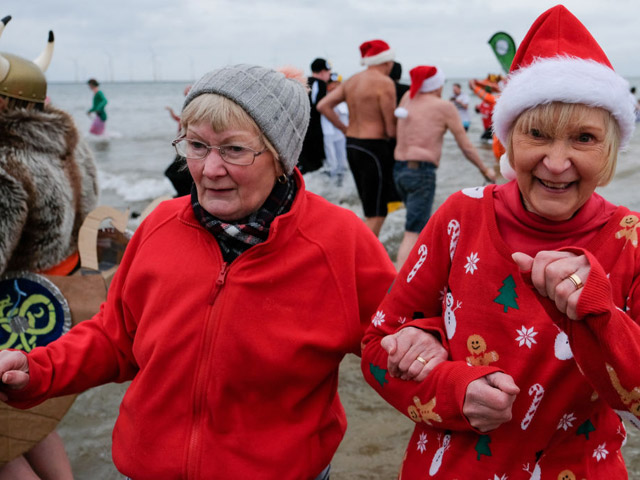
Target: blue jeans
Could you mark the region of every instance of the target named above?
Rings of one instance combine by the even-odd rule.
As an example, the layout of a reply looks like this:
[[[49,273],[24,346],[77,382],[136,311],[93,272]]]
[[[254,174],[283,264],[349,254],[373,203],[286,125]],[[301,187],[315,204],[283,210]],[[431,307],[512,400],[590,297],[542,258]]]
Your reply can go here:
[[[433,164],[428,162],[418,162],[396,161],[394,167],[394,179],[396,188],[402,199],[406,207],[407,214],[406,215],[405,230],[409,232],[420,233],[430,217],[435,194],[436,180],[436,171],[437,167]]]
[[[329,480],[330,478],[330,471],[331,465],[328,465],[316,478],[315,480]]]

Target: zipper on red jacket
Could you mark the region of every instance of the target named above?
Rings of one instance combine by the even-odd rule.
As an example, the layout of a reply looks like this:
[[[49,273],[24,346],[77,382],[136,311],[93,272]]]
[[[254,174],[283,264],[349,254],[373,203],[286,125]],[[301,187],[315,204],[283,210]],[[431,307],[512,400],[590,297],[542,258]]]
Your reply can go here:
[[[207,379],[209,375],[209,368],[211,348],[215,327],[212,323],[211,315],[207,319],[203,335],[203,343],[201,351],[201,356],[196,374],[196,381],[194,390],[193,409],[193,413],[194,423],[192,424],[187,455],[186,470],[187,473],[186,478],[198,478],[200,471],[200,464],[202,444],[203,413],[207,404],[206,399],[206,391]],[[213,305],[222,288],[224,285],[229,265],[224,261],[209,298],[209,304]]]
[[[225,282],[226,276],[228,269],[228,263],[223,261],[222,267],[219,273],[209,299],[209,304],[212,305],[217,297],[221,289]]]

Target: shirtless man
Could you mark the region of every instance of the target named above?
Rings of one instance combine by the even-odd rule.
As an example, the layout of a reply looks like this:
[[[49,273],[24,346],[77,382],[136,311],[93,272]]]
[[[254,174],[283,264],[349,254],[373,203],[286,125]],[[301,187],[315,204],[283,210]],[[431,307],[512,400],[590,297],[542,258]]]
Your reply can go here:
[[[418,66],[411,70],[411,88],[403,97],[395,113],[398,118],[397,144],[394,154],[395,158],[394,177],[397,188],[406,206],[407,212],[404,237],[399,248],[397,266],[401,268],[431,215],[436,185],[436,170],[439,165],[445,132],[449,129],[465,157],[478,168],[487,181],[495,183],[496,175],[493,168],[485,166],[466,134],[458,112],[454,104],[441,98],[445,78],[443,73],[433,66]]]
[[[351,77],[330,93],[317,105],[317,109],[347,136],[347,157],[364,209],[365,223],[378,236],[387,213],[387,203],[394,198],[393,169],[393,153],[388,139],[395,136],[395,120],[393,113],[396,103],[395,85],[389,74],[393,66],[394,54],[387,43],[381,40],[365,41],[360,47],[362,58],[361,62],[367,69]],[[334,107],[345,100],[349,111],[349,126],[343,124],[334,111]]]

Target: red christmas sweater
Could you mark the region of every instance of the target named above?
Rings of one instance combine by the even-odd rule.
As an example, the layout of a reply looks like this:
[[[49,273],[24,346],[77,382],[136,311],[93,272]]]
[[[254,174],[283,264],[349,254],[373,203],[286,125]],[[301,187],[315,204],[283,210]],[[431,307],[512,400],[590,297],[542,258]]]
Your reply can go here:
[[[367,382],[386,400],[416,423],[403,463],[400,477],[404,480],[429,478],[444,479],[622,479],[628,477],[620,449],[627,435],[619,414],[639,427],[640,393],[640,328],[637,323],[640,313],[638,233],[640,215],[618,206],[583,248],[571,247],[567,249],[587,256],[592,267],[577,307],[582,321],[571,321],[534,290],[527,275],[521,275],[511,256],[513,251],[504,240],[496,224],[495,196],[496,186],[469,188],[451,196],[428,222],[415,247],[377,311],[364,338],[362,365]],[[386,370],[387,356],[379,342],[386,335],[406,326],[415,326],[439,334],[451,358],[436,367],[422,383],[392,379]],[[462,413],[466,389],[470,382],[497,370],[510,374],[521,390],[512,407],[513,419],[493,431],[482,433],[473,428]],[[554,236],[554,232],[540,232],[541,236]]]

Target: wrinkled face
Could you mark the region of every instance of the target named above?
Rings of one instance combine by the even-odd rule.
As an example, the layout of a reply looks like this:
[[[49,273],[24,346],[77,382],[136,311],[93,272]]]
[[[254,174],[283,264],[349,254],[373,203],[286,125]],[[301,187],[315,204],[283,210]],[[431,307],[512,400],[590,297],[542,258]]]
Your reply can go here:
[[[549,220],[560,221],[570,219],[592,194],[600,180],[600,175],[608,160],[605,139],[606,130],[603,110],[593,108],[581,116],[580,120],[569,124],[564,130],[553,136],[545,133],[534,126],[524,133],[515,129],[512,136],[513,157],[512,162],[518,184],[526,209]]]
[[[216,149],[212,149],[204,159],[187,159],[188,167],[196,187],[199,202],[206,211],[224,221],[232,221],[240,219],[256,211],[265,201],[273,188],[277,176],[282,173],[268,150],[256,157],[253,164],[248,166],[233,165],[224,162]],[[264,150],[264,146],[255,131],[229,129],[221,132],[216,132],[207,124],[189,124],[186,134],[187,139],[198,141],[211,146],[234,145],[248,147],[256,151]]]

